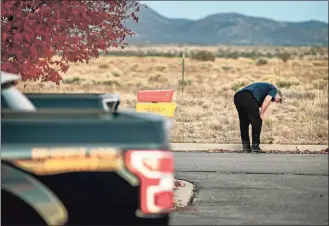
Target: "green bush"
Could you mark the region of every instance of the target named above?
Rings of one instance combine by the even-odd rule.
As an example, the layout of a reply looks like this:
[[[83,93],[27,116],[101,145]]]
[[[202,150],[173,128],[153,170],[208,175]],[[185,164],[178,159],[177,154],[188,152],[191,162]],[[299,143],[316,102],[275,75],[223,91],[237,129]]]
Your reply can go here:
[[[200,61],[215,61],[216,57],[217,56],[213,53],[208,51],[203,50],[201,51],[192,52],[190,56],[192,60],[193,59]]]
[[[67,78],[62,81],[64,85],[65,84],[79,84],[83,81],[85,80],[85,79],[78,77],[75,77],[71,78]]]
[[[284,52],[280,54],[279,57],[283,62],[287,62],[290,58],[290,54],[286,52]]]
[[[243,54],[236,51],[234,52],[230,52],[226,54],[226,58],[234,59],[238,59],[240,55],[241,57],[242,55]]]
[[[222,68],[224,71],[228,71],[236,68],[233,67],[231,66],[222,66]]]
[[[310,51],[310,55],[316,56],[317,55],[317,51],[316,47],[312,47]]]
[[[257,66],[265,65],[269,63],[268,62],[266,59],[258,59],[256,63]]]
[[[298,85],[299,83],[296,81],[282,80],[280,80],[276,82],[277,86],[280,88],[288,88],[294,85]]]
[[[234,83],[231,87],[232,90],[236,92],[240,89],[246,85],[246,83],[244,82],[236,82],[238,83]]]
[[[183,80],[185,81],[179,80],[179,85],[182,85],[187,86],[192,84],[192,81],[190,80]]]
[[[120,77],[121,76],[120,72],[116,71],[113,71],[112,74],[114,77]]]

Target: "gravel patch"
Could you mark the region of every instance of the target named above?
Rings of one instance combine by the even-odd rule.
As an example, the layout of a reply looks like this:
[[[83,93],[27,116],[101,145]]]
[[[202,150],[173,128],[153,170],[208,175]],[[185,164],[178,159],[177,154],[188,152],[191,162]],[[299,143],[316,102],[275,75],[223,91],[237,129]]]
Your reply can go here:
[[[328,154],[328,148],[320,151],[302,150],[297,150],[293,151],[291,150],[286,151],[278,150],[265,150],[264,153],[259,153],[251,152],[251,154]],[[242,151],[237,151],[221,149],[210,149],[206,152],[213,153],[245,153]]]

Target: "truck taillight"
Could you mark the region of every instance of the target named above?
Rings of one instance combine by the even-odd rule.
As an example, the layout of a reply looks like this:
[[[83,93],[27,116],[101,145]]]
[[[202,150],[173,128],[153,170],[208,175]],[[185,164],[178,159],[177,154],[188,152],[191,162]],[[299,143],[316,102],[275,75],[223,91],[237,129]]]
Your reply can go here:
[[[130,150],[126,152],[125,161],[128,169],[140,179],[140,210],[145,214],[153,214],[170,212],[172,210],[174,178],[174,159],[172,151],[152,150]]]

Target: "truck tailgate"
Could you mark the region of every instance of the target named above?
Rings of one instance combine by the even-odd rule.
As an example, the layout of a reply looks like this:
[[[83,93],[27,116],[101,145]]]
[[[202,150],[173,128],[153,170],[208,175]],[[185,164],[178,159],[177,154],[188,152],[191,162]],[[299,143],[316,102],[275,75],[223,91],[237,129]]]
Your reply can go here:
[[[95,110],[88,110],[82,111],[73,110],[43,110],[36,112],[24,112],[2,111],[2,119],[1,123],[2,131],[2,151],[5,152],[13,145],[28,145],[28,144],[40,146],[45,144],[50,145],[103,145],[123,149],[137,148],[142,149],[168,149],[168,141],[165,120],[163,117],[157,116],[150,117],[146,114],[125,112],[115,113],[114,114]]]

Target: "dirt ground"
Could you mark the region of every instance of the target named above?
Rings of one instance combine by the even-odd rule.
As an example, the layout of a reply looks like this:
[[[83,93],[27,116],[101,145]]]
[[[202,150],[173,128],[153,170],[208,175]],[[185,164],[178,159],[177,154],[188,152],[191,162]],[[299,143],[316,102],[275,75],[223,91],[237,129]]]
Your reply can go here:
[[[100,58],[92,60],[87,64],[73,63],[67,73],[63,76],[64,80],[60,86],[50,83],[29,82],[24,88],[25,82],[18,84],[19,88],[25,92],[83,92],[87,93],[94,92],[100,93],[104,92],[119,93],[122,99],[121,108],[135,108],[137,91],[152,89],[175,89],[174,100],[178,106],[175,115],[175,125],[171,134],[171,142],[227,143],[240,143],[238,115],[233,103],[233,96],[236,90],[250,83],[258,81],[267,81],[279,86],[287,98],[283,104],[272,104],[267,111],[263,127],[261,139],[263,143],[298,144],[328,144],[328,59],[320,59],[298,58],[289,60],[285,62],[277,58],[267,59],[268,63],[264,65],[257,65],[257,59],[242,58],[234,59],[217,58],[214,62],[207,62],[185,59],[185,89],[183,94],[181,88],[181,74],[182,66],[180,58],[151,57],[125,57],[101,56]]]

